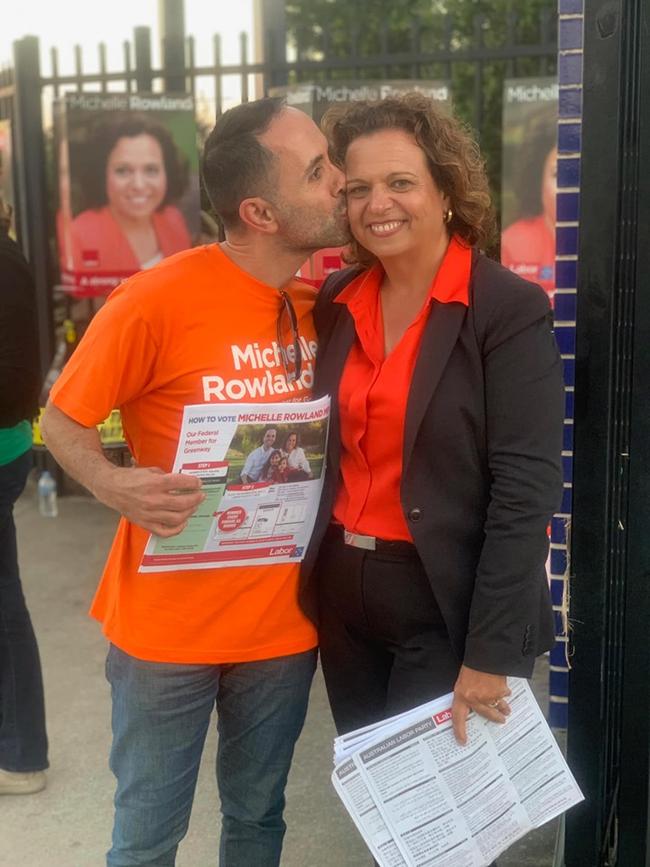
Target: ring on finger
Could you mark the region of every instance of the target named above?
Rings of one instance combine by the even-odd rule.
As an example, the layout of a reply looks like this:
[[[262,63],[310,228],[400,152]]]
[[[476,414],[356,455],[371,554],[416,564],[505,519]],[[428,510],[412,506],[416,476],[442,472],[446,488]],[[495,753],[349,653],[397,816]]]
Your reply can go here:
[[[493,708],[497,708],[499,705],[501,700],[499,699],[492,702],[489,702],[487,706]]]

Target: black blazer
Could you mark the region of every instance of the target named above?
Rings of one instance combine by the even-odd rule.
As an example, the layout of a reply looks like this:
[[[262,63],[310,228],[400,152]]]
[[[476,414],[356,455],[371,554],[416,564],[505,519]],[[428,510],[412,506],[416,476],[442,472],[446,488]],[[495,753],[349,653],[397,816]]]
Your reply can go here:
[[[545,292],[482,255],[473,253],[468,309],[461,303],[432,303],[410,389],[405,424],[401,494],[402,508],[459,660],[478,671],[530,677],[535,656],[554,646],[554,624],[545,568],[548,549],[547,524],[560,503],[562,488],[561,455],[564,409],[562,364],[552,331],[552,315]],[[360,271],[350,268],[329,277],[319,295],[314,313],[320,340],[314,394],[332,396],[332,410],[325,485],[313,535],[304,559],[299,600],[308,616],[317,621],[316,581],[328,578],[317,574],[317,551],[330,520],[339,474],[340,454],[338,384],[355,336],[354,322],[345,305],[332,302],[336,295]]]

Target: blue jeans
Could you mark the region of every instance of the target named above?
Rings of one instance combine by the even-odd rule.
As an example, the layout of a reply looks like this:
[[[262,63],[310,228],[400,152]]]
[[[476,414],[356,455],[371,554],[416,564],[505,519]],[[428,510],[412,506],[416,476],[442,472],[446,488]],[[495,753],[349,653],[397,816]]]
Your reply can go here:
[[[23,489],[32,464],[31,450],[0,468],[0,769],[27,773],[48,768],[43,687],[39,652],[29,613],[27,609],[20,580],[17,557],[16,530],[13,518],[13,506]]]
[[[283,819],[284,791],[294,747],[304,722],[316,660],[316,650],[263,661],[215,665],[166,664],[139,660],[111,645],[105,670],[113,692],[113,742],[109,764],[117,779],[113,844],[107,856],[108,867],[172,867],[178,846],[187,831],[201,757],[212,709],[217,708],[219,740],[216,769],[223,818],[219,862],[222,867],[278,867],[286,825]]]

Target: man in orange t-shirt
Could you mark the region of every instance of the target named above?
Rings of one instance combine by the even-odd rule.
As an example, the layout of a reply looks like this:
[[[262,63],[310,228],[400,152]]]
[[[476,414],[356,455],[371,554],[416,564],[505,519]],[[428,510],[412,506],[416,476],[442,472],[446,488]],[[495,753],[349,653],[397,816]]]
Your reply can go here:
[[[225,242],[180,253],[122,283],[98,313],[53,389],[42,425],[47,444],[64,469],[122,517],[91,611],[111,643],[106,667],[113,698],[113,742],[110,765],[117,778],[116,814],[108,865],[173,865],[178,844],[186,833],[200,759],[211,712],[216,704],[220,737],[217,770],[223,817],[220,863],[232,867],[279,865],[283,834],[284,788],[295,743],[303,724],[315,662],[316,630],[297,605],[298,565],[284,564],[138,573],[149,532],[165,538],[179,534],[204,497],[197,478],[171,473],[184,406],[197,403],[272,402],[309,399],[314,356],[303,358],[300,374],[284,365],[277,344],[277,323],[292,305],[302,346],[316,345],[311,315],[315,290],[292,277],[302,262],[314,250],[346,242],[347,229],[342,196],[342,174],[329,162],[326,141],[310,118],[272,98],[235,107],[220,118],[205,145],[203,168],[206,188],[227,232]],[[95,425],[118,406],[136,467],[118,469],[103,456]]]

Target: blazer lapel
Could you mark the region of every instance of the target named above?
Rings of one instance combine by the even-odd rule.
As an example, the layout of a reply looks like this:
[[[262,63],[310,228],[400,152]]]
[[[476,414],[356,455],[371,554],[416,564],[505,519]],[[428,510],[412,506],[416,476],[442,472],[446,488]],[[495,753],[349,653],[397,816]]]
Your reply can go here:
[[[327,343],[325,354],[317,359],[317,371],[318,386],[317,390],[319,394],[329,394],[331,398],[331,406],[329,436],[328,456],[329,468],[332,478],[338,478],[338,472],[340,457],[340,418],[338,400],[339,385],[345,363],[355,338],[355,331],[354,322],[346,307],[342,306],[340,314]]]
[[[405,421],[403,455],[403,468],[406,469],[415,441],[418,430],[456,342],[467,313],[465,305],[457,302],[441,303],[434,300],[425,328],[409,392]]]

